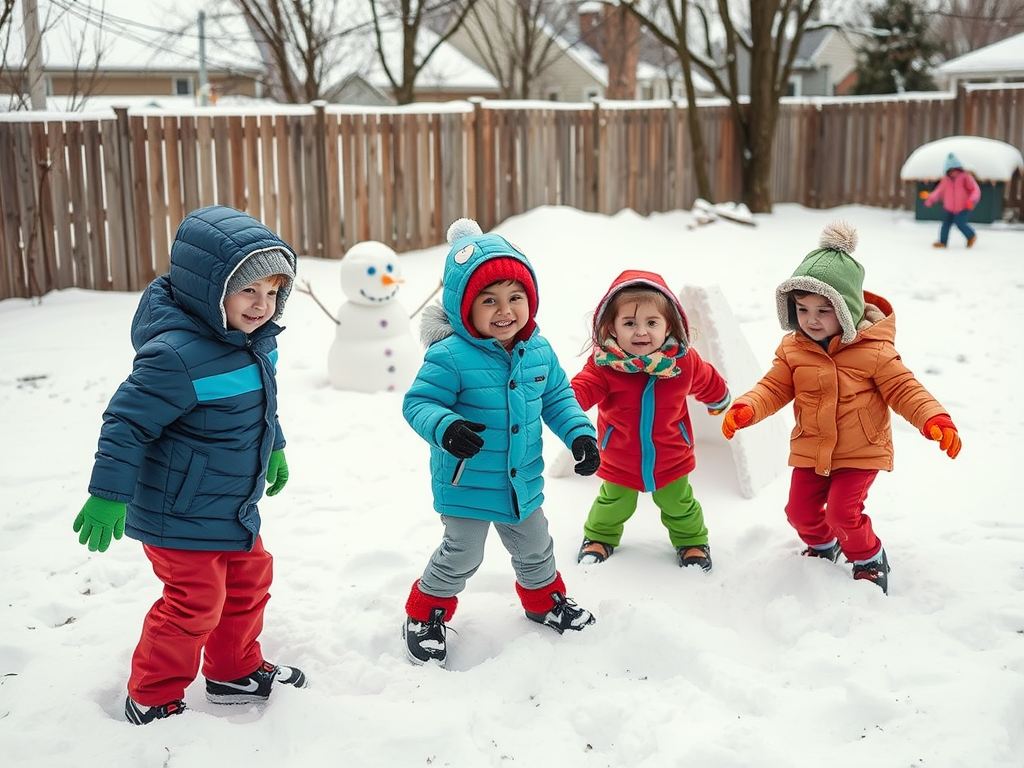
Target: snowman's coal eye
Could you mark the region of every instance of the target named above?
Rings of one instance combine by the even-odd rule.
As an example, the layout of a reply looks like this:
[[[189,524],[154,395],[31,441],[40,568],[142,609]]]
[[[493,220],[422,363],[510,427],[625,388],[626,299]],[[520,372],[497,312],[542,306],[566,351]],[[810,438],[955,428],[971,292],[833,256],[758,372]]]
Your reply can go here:
[[[376,267],[371,266],[367,268],[367,273],[370,277],[376,274]]]
[[[388,264],[386,268],[386,269],[388,273],[392,273],[394,270],[394,269],[393,265],[389,264]]]

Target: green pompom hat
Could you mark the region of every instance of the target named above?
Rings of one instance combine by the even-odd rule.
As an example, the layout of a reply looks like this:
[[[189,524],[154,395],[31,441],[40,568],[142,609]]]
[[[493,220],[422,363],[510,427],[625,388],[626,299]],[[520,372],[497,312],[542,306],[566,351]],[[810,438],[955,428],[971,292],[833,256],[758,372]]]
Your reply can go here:
[[[826,298],[835,310],[842,329],[842,343],[851,343],[856,336],[858,325],[864,317],[865,305],[863,291],[864,267],[851,256],[856,247],[858,239],[856,229],[849,222],[838,220],[825,227],[819,240],[819,248],[808,253],[791,277],[778,286],[776,294],[778,316],[782,329],[799,330],[794,303],[789,293],[796,290],[817,294]]]

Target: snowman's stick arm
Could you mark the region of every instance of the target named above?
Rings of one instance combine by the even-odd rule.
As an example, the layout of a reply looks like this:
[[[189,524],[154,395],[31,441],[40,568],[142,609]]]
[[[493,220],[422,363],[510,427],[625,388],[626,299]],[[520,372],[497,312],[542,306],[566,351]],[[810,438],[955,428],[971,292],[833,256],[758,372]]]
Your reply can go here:
[[[340,321],[334,317],[314,293],[308,280],[306,280],[296,285],[295,290],[301,293],[304,293],[310,296],[320,308],[336,325],[340,325]]]
[[[437,286],[431,293],[410,315],[410,319],[414,318],[443,288],[443,281],[441,279]]]

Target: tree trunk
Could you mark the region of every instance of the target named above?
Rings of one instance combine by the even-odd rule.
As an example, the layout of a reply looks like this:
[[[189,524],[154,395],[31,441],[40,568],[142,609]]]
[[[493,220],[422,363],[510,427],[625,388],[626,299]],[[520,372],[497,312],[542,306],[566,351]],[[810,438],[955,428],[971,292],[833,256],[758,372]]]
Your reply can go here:
[[[760,73],[760,76],[750,76],[750,104],[737,110],[744,128],[741,137],[742,156],[741,161],[744,195],[744,202],[753,213],[770,213],[772,208],[771,179],[773,136],[778,113],[778,97],[776,81],[778,65],[775,47],[786,37],[782,32],[777,40],[773,32],[775,9],[773,3],[758,4],[751,2],[752,47],[751,52],[751,73]]]

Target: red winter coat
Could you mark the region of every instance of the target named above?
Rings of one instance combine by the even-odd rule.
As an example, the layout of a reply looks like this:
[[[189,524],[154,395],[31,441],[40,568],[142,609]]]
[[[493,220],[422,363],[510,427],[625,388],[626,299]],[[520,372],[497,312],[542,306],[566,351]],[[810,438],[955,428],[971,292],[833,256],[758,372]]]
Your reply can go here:
[[[691,395],[703,403],[718,404],[727,397],[728,389],[725,381],[712,365],[706,362],[690,347],[688,339],[679,339],[683,353],[677,358],[680,373],[673,377],[659,377],[644,372],[628,373],[595,363],[593,356],[570,382],[584,411],[598,405],[597,429],[601,460],[597,475],[604,480],[643,492],[652,492],[690,473],[695,467],[692,430],[686,399]],[[679,313],[688,337],[688,322],[681,305],[660,276],[650,272],[626,271],[618,277],[600,303],[593,319],[597,324],[603,309],[614,293],[628,285],[642,284],[661,291],[668,296]]]
[[[930,207],[935,203],[941,201],[945,210],[955,215],[966,209],[973,209],[980,199],[981,193],[980,188],[973,176],[967,172],[962,170],[953,176],[945,175],[925,200],[925,205]]]

